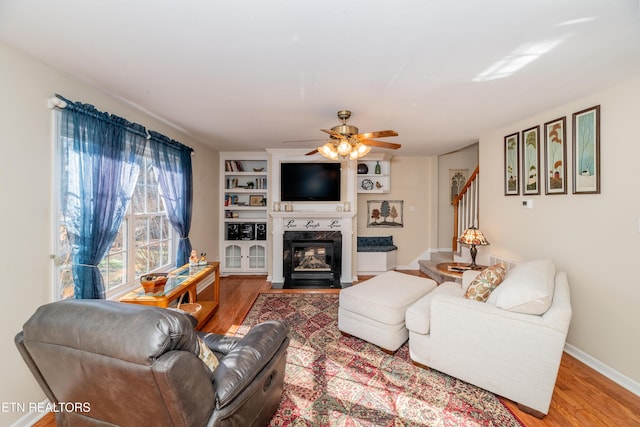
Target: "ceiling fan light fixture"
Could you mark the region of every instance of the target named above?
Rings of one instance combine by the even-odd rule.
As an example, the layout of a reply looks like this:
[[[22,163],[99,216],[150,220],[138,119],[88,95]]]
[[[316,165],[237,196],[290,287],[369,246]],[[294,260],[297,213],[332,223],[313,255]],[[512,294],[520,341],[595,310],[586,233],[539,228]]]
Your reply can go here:
[[[364,144],[360,143],[358,143],[354,148],[349,155],[351,159],[357,159],[363,157],[370,152],[371,148]]]
[[[351,159],[357,159],[365,156],[371,151],[371,146],[389,149],[398,149],[402,145],[383,141],[379,141],[372,138],[380,138],[398,136],[398,132],[391,130],[385,130],[373,132],[360,133],[357,127],[347,124],[347,120],[351,115],[350,110],[340,110],[337,117],[342,121],[341,125],[335,126],[330,129],[319,129],[323,132],[330,135],[330,139],[323,145],[314,150],[310,151],[305,155],[312,155],[319,153],[323,156],[331,160],[335,160],[339,158],[342,160]],[[297,142],[306,142],[311,140],[305,140]]]
[[[352,144],[346,139],[341,139],[337,146],[337,151],[340,156],[345,157],[351,153],[353,149]]]
[[[332,160],[336,160],[339,156],[332,142],[328,142],[322,146],[318,148],[318,152],[325,157]]]
[[[325,157],[332,160],[337,160],[339,157],[343,159],[349,158],[350,159],[357,159],[363,157],[369,153],[372,148],[360,142],[351,141],[345,138],[338,141],[334,140],[330,140],[322,146],[317,149],[320,154]]]

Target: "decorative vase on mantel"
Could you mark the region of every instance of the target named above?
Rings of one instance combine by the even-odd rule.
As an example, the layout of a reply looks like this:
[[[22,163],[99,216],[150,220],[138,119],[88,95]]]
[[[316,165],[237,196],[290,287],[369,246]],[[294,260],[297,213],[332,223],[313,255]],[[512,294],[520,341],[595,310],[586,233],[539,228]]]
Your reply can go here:
[[[376,161],[375,170],[375,174],[381,174],[381,164],[380,166],[379,161]]]

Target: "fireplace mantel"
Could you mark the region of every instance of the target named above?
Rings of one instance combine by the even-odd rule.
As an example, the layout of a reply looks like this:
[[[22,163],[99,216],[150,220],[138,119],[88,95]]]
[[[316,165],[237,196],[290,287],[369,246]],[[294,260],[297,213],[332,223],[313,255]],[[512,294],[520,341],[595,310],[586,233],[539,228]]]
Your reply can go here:
[[[272,283],[274,287],[279,287],[284,283],[283,260],[284,247],[283,242],[285,231],[301,230],[316,231],[340,231],[342,235],[342,257],[340,282],[349,284],[353,282],[352,273],[353,223],[355,212],[351,211],[273,211],[269,212],[272,222],[272,252],[273,256],[272,269]]]
[[[269,212],[269,215],[274,218],[290,218],[294,219],[301,218],[313,218],[318,219],[323,218],[352,218],[355,216],[355,212],[351,211],[331,211],[323,210],[325,211],[311,210],[301,210],[299,211],[273,211]]]

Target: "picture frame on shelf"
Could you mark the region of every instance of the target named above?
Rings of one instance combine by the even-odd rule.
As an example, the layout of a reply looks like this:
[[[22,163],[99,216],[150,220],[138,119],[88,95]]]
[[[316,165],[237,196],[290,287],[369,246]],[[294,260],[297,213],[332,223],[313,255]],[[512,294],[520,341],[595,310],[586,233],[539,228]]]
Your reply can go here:
[[[265,205],[264,196],[260,195],[250,195],[249,198],[249,206],[263,206]]]
[[[540,194],[540,149],[539,136],[540,126],[535,126],[522,131],[522,168],[523,195],[535,195]]]
[[[600,104],[572,114],[572,120],[573,136],[572,140],[573,162],[573,194],[600,194]]]
[[[567,172],[566,168],[567,160],[566,135],[566,116],[544,123],[545,171],[545,194],[567,194]]]
[[[514,133],[504,137],[504,192],[505,196],[520,195],[519,175],[520,160],[519,153],[519,133]]]

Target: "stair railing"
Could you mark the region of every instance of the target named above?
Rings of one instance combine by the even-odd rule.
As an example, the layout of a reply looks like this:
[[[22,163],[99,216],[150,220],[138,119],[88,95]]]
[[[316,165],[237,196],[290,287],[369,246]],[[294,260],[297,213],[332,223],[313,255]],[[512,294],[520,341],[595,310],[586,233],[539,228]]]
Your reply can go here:
[[[458,238],[466,229],[472,225],[478,227],[479,189],[479,165],[471,175],[463,187],[453,201],[454,213],[452,247],[453,252],[457,252],[458,248]]]

